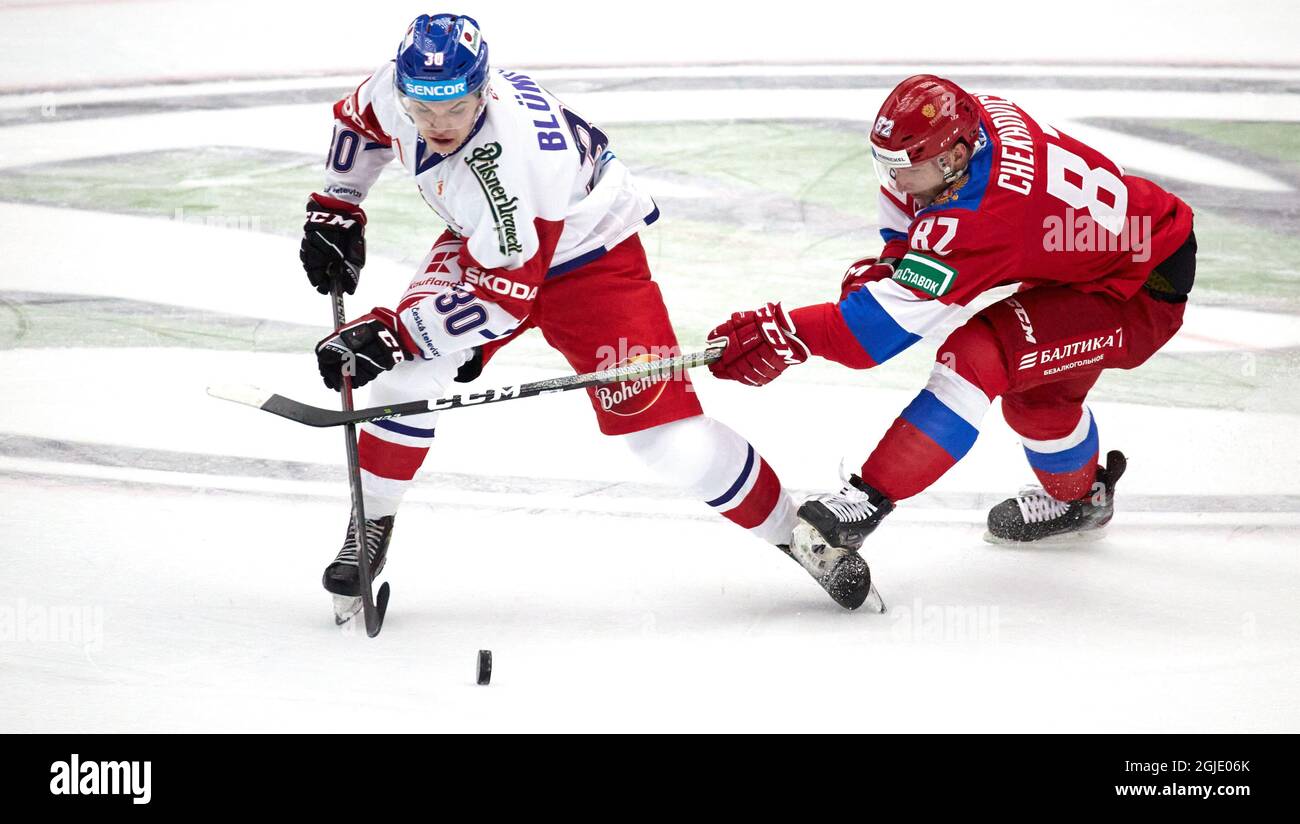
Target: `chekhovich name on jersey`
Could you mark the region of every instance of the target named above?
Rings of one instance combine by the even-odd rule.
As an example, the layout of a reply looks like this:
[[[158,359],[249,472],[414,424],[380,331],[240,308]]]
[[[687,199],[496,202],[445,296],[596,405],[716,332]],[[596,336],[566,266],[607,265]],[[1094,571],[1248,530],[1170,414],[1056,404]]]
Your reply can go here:
[[[997,179],[997,186],[1024,195],[1030,194],[1034,178],[1035,153],[1033,137],[1023,117],[1015,106],[990,95],[975,95],[987,113],[1001,143],[1000,170]]]

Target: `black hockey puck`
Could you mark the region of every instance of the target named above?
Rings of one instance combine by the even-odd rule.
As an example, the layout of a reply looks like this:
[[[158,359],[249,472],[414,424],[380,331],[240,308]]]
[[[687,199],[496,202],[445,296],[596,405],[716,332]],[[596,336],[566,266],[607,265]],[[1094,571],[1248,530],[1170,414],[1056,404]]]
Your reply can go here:
[[[492,652],[489,650],[479,650],[477,662],[477,676],[476,683],[479,685],[489,685],[492,673]]]

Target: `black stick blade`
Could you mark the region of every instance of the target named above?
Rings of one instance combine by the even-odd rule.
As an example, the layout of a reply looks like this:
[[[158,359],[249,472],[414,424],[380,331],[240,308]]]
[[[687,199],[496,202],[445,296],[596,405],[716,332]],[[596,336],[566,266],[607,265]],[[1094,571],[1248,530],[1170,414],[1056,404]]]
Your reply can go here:
[[[378,590],[372,622],[370,613],[367,617],[367,635],[372,638],[378,635],[382,628],[390,597],[390,588],[388,582],[384,582]]]

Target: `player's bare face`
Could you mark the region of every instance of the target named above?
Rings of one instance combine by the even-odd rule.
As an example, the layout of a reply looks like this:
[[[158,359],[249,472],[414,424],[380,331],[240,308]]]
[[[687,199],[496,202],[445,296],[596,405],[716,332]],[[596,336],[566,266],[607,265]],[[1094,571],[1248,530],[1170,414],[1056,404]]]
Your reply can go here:
[[[400,104],[414,123],[420,135],[432,150],[440,154],[450,153],[463,144],[468,137],[480,110],[481,94],[472,94],[455,100],[445,101],[421,101],[399,94]]]
[[[894,186],[900,192],[911,195],[919,199],[934,199],[947,185],[937,158],[933,158],[922,163],[906,168],[893,169],[891,173]]]
[[[945,169],[959,171],[965,168],[968,162],[968,155],[964,144],[959,144],[951,150],[924,162],[905,168],[893,169],[889,171],[894,187],[902,193],[912,195],[914,199],[923,205],[927,204],[943,192],[951,183],[945,179]]]

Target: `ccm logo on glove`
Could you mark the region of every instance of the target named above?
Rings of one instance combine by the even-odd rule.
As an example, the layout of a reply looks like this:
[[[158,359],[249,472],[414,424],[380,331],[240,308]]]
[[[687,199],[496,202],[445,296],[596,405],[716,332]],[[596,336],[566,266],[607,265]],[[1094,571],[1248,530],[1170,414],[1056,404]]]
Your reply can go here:
[[[394,312],[378,306],[370,313],[348,324],[320,341],[316,347],[319,371],[326,385],[336,391],[341,389],[344,376],[351,377],[353,387],[361,387],[385,371],[390,370],[398,363],[412,358],[412,354],[402,343],[397,329],[400,321]]]
[[[766,385],[791,366],[803,363],[809,356],[808,347],[796,336],[794,325],[780,303],[769,303],[754,311],[734,313],[728,321],[714,328],[709,335],[709,346],[724,346],[720,359],[708,365],[710,370],[717,378],[739,381],[754,386]]]
[[[340,214],[328,212],[311,211],[307,213],[307,222],[350,228],[358,222],[355,218],[347,218]]]
[[[300,259],[311,284],[322,294],[329,294],[336,285],[348,294],[353,294],[359,281],[360,272],[366,261],[366,246],[364,234],[366,219],[364,212],[358,205],[314,193],[307,203],[303,238],[300,245]]]

